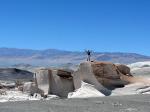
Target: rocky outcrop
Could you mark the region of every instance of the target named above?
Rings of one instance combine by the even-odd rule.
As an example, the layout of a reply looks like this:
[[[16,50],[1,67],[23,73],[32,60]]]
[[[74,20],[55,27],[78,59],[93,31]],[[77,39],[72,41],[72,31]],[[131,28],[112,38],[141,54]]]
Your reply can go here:
[[[120,64],[116,64],[118,65],[112,63],[106,62],[92,62],[91,64],[93,71],[94,74],[96,78],[101,84],[109,89],[113,88],[122,87],[130,82],[126,81],[127,80],[122,80],[122,77],[125,76],[132,77],[132,76],[130,72],[130,68],[125,65]]]
[[[71,75],[71,72],[65,70],[59,69],[41,69],[36,72],[36,77],[37,85],[39,89],[43,90],[44,94],[52,94],[62,97],[67,97],[68,93],[74,91],[74,88],[73,79]]]
[[[109,90],[120,87],[125,87],[123,86],[129,83],[129,82],[125,80],[122,80],[122,76],[126,75],[124,76],[132,77],[128,74],[130,74],[130,69],[124,65],[120,65],[116,66],[115,64],[106,62],[83,62],[85,63],[81,63],[78,70],[74,73],[73,78],[74,76],[74,81],[75,89],[79,89],[81,86],[81,81],[83,81],[89,83],[93,85],[100,91],[104,94],[107,95],[111,94]],[[124,67],[125,69],[125,70],[123,69]]]
[[[52,94],[61,97],[77,98],[86,97],[93,97],[97,95],[99,96],[103,96],[103,95],[107,96],[111,95],[113,90],[117,88],[129,87],[125,85],[136,83],[141,83],[145,84],[149,82],[149,81],[144,78],[133,77],[130,72],[130,68],[125,65],[109,63],[110,62],[84,62],[79,65],[79,66],[78,70],[74,72],[62,69],[40,69],[36,71],[36,83],[38,88],[43,91],[44,95]],[[91,91],[93,90],[96,92],[88,92]],[[120,90],[122,89],[117,89]],[[69,92],[69,97],[68,95]]]
[[[49,92],[49,88],[50,84],[49,79],[50,81],[50,77],[51,73],[50,75],[49,72],[51,70],[45,69],[40,69],[36,71],[35,81],[38,88],[42,90],[44,93],[45,94],[47,95]]]
[[[72,78],[71,74],[74,72],[71,70],[67,70],[69,71],[65,70],[59,69],[57,71],[57,76],[60,76],[61,78],[72,79]]]
[[[74,71],[73,77],[74,85],[76,90],[80,88],[81,88],[82,81],[90,84],[94,85],[95,88],[99,91],[106,95],[110,95],[111,93],[111,91],[110,91],[101,84],[96,78],[93,72],[92,65],[91,67],[91,62],[83,62],[85,63],[81,63],[77,71],[75,73]]]
[[[130,70],[131,69],[127,66],[122,64],[117,64],[117,66],[116,64],[117,68],[122,74],[132,76]]]

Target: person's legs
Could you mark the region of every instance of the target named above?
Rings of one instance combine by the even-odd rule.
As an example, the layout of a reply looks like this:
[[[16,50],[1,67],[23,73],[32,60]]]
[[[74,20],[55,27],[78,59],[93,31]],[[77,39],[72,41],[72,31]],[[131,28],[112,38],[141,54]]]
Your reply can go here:
[[[88,61],[90,61],[90,55],[88,55]]]

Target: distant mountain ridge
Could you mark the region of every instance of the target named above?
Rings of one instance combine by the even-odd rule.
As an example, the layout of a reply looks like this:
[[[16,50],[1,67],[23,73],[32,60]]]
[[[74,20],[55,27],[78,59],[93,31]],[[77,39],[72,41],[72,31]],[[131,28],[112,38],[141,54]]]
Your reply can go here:
[[[36,66],[48,66],[52,65],[71,64],[77,64],[81,62],[86,60],[86,55],[84,52],[80,52],[66,51],[54,49],[40,50],[25,49],[9,48],[0,48],[0,66],[8,66],[16,64],[24,63],[25,64],[30,64]],[[140,55],[142,54],[130,53],[112,52],[94,52],[92,56],[92,60],[104,61],[108,61],[116,63],[121,63],[128,64],[141,61],[150,61],[150,56]]]

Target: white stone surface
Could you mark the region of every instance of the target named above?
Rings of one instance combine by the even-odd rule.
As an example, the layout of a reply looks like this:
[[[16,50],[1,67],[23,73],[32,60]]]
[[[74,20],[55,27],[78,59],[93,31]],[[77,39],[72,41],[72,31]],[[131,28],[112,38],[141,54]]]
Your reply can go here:
[[[55,95],[48,95],[48,97],[46,98],[41,97],[41,95],[37,93],[36,93],[32,96],[31,96],[20,91],[12,90],[8,90],[10,91],[6,91],[6,95],[0,95],[0,102],[8,102],[12,101],[10,102],[18,101],[22,101],[37,100],[48,100],[57,98],[58,100],[59,97]]]
[[[68,98],[82,98],[97,97],[104,97],[105,95],[100,92],[96,89],[95,89],[94,85],[89,84],[82,81],[81,86],[82,87],[78,89],[74,92],[68,94]]]
[[[144,66],[145,65],[149,65],[150,67],[150,61],[146,61],[142,62],[138,62],[127,65],[132,69],[135,68],[133,69],[137,68],[140,68]]]
[[[135,83],[127,85],[126,86],[122,88],[118,88],[112,91],[111,97],[112,96],[116,96],[120,95],[118,96],[126,95],[141,94],[150,94],[150,84],[138,83]]]

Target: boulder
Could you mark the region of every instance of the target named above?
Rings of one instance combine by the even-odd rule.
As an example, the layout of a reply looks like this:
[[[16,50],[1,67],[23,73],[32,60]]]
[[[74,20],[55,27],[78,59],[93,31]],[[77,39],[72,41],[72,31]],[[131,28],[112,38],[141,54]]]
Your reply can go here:
[[[83,62],[85,63],[81,63],[78,70],[75,72],[74,73],[73,77],[74,81],[75,89],[79,89],[81,86],[81,81],[83,81],[91,84],[95,86],[95,88],[101,92],[106,95],[110,95],[112,93],[109,90],[120,87],[125,87],[123,86],[127,84],[130,82],[122,80],[122,76],[128,74],[123,74],[124,71],[121,72],[115,64],[106,62]],[[125,65],[124,67],[126,68]]]
[[[71,71],[64,70],[60,69],[58,69],[57,72],[57,76],[59,76],[63,78],[69,79],[70,77],[72,80]]]
[[[125,65],[116,65],[112,63],[108,62],[92,62],[91,64],[93,71],[94,74],[96,78],[99,82],[100,83],[107,88],[110,89],[121,87],[125,87],[123,86],[129,83],[129,82],[125,80],[122,80],[123,75],[124,76],[129,76],[129,77],[133,76],[128,74],[130,74],[130,68],[129,68]]]
[[[122,64],[118,64],[116,65],[118,69],[122,74],[132,76],[130,70],[131,69],[127,66]]]
[[[50,81],[51,70],[45,69],[40,69],[36,71],[35,82],[37,85],[37,87],[43,91],[46,96],[49,92],[49,88],[50,84],[49,79]]]
[[[73,77],[74,85],[76,90],[80,88],[81,88],[82,81],[90,84],[94,85],[95,88],[99,91],[106,95],[110,95],[111,93],[111,91],[106,88],[102,85],[103,84],[99,82],[95,76],[95,75],[92,68],[92,63],[90,62],[83,62],[85,63],[81,63],[77,71],[75,73],[74,71]]]
[[[73,76],[72,78],[71,73],[66,75],[67,74],[62,75],[64,74],[60,75],[60,73],[58,76],[58,74],[60,70],[54,70],[53,69],[52,74],[50,78],[50,94],[52,94],[62,97],[67,97],[68,93],[74,91]],[[65,72],[66,74],[65,70],[64,72],[61,73],[64,73]],[[62,69],[61,71],[63,71]]]
[[[65,70],[59,69],[41,69],[36,72],[36,79],[38,88],[44,91],[44,94],[51,94],[56,95],[62,97],[67,97],[68,93],[74,91],[74,88],[73,79],[71,75],[71,72]]]

